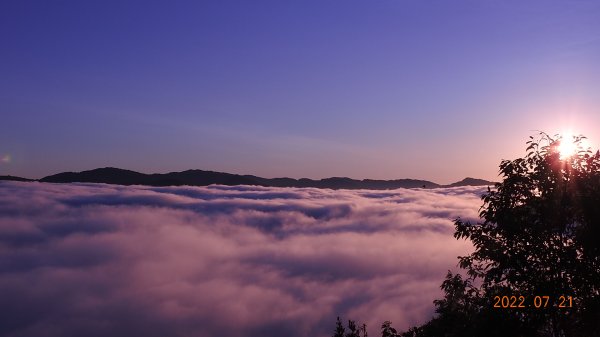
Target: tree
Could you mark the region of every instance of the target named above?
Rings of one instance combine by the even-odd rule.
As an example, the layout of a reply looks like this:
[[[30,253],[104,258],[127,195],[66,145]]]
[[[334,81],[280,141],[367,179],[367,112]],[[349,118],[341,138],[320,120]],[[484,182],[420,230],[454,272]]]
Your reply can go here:
[[[500,335],[523,336],[600,336],[600,152],[593,153],[582,147],[583,136],[566,139],[541,133],[537,138],[529,137],[526,157],[501,162],[499,171],[504,180],[483,195],[483,205],[480,211],[482,221],[474,224],[458,218],[455,222],[457,239],[468,239],[474,244],[474,253],[459,258],[459,265],[467,271],[467,279],[449,273],[442,286],[446,295],[444,299],[435,301],[437,317],[423,326],[406,331],[402,336],[489,336]],[[522,295],[525,308],[494,308],[495,300],[504,296],[514,296],[520,301]],[[577,150],[567,157],[559,151],[564,142],[572,142]],[[543,300],[548,296],[549,304],[535,302],[536,297]]]
[[[526,157],[500,162],[500,174],[504,180],[482,195],[483,205],[480,210],[481,221],[473,223],[456,218],[454,238],[471,240],[474,247],[473,253],[459,258],[459,266],[466,271],[466,276],[449,272],[441,287],[445,294],[444,298],[434,301],[437,315],[424,325],[412,328],[398,336],[405,337],[456,337],[460,336],[479,337],[509,336],[520,337],[579,337],[600,336],[600,151],[593,152],[582,147],[584,136],[577,136],[570,140],[540,132],[537,138],[531,137],[527,144]],[[382,337],[394,337],[399,335],[387,320],[382,326]],[[561,151],[566,143],[574,146],[575,152],[567,154]]]
[[[345,329],[341,322],[339,315],[337,318],[336,324],[336,328],[333,337],[345,337]]]
[[[514,313],[527,327],[535,326],[540,336],[568,336],[598,334],[597,318],[592,320],[584,318],[598,304],[600,285],[600,262],[598,229],[600,225],[600,152],[592,154],[590,150],[582,149],[582,135],[571,139],[554,138],[542,133],[539,139],[529,138],[526,156],[512,161],[504,160],[499,167],[504,180],[483,196],[484,204],[480,213],[483,222],[474,225],[457,218],[455,238],[467,238],[473,242],[475,250],[472,254],[460,258],[460,267],[466,268],[470,278],[482,280],[481,289],[489,300],[491,295],[509,295],[524,296],[531,301],[537,296],[548,296],[554,303],[543,308],[531,308]],[[572,142],[578,151],[565,158],[561,158],[561,142]],[[574,304],[567,308],[557,308],[561,297],[574,300]]]
[[[486,299],[472,283],[470,279],[465,279],[459,274],[448,273],[441,287],[445,294],[444,298],[434,301],[437,316],[422,326],[411,328],[407,331],[400,334],[401,337],[461,337],[465,336],[474,337],[478,336],[493,337],[503,337],[508,336],[517,337],[534,336],[534,334],[518,320],[514,319],[509,311],[503,312],[493,308]]]
[[[367,328],[367,327],[366,323],[363,323],[360,328],[361,332],[362,330],[363,337],[368,337]]]
[[[368,336],[367,332],[367,328],[366,324],[359,325],[353,320],[348,320],[348,331],[346,334],[346,328],[342,325],[339,315],[336,321],[336,328],[333,337],[366,337]],[[362,331],[362,336],[360,335]]]
[[[349,332],[346,335],[346,337],[360,337],[359,334],[359,329],[356,324],[355,321],[351,320],[349,320],[348,323],[348,328]]]
[[[391,326],[391,322],[389,321],[385,321],[382,325],[381,327],[382,331],[382,337],[396,337],[397,335],[397,330]]]

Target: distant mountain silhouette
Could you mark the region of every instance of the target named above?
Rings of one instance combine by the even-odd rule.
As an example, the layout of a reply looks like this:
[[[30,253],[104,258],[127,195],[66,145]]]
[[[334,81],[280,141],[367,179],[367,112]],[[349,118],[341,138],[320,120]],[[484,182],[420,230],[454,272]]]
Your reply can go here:
[[[45,177],[39,180],[40,182],[64,183],[79,182],[127,185],[172,186],[186,185],[203,186],[214,184],[229,185],[255,185],[269,187],[306,187],[340,189],[378,189],[376,190],[403,188],[428,188],[489,185],[493,186],[494,182],[472,178],[466,178],[458,182],[448,185],[442,185],[426,180],[405,179],[389,180],[374,180],[370,179],[358,180],[345,177],[334,177],[317,180],[305,178],[298,179],[290,178],[264,178],[251,175],[242,175],[219,172],[198,170],[188,170],[180,172],[173,172],[162,174],[145,174],[129,170],[109,167],[79,172],[65,172]]]
[[[30,179],[19,177],[7,175],[0,175],[0,180],[18,181],[35,181],[32,179]]]
[[[150,184],[149,176],[145,174],[129,170],[108,167],[106,168],[101,168],[79,172],[65,172],[53,175],[40,179],[41,182],[49,182],[62,183],[79,182],[102,183],[112,184],[129,185],[137,184],[141,185]]]
[[[491,182],[486,180],[468,177],[460,181],[445,186],[447,187],[451,187],[468,186],[477,186],[487,185],[491,185],[495,184]]]

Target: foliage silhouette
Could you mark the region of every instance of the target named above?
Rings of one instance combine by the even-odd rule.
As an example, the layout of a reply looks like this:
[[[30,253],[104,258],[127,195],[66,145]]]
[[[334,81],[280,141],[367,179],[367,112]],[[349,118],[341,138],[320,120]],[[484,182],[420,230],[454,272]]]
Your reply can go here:
[[[360,337],[359,334],[359,330],[355,322],[356,321],[350,320],[348,322],[348,329],[349,331],[346,335],[346,337]]]
[[[336,322],[336,328],[334,331],[333,337],[368,337],[367,331],[366,324],[358,325],[354,320],[348,320],[348,332],[346,332],[346,328],[343,325],[338,315]]]
[[[459,257],[459,266],[467,271],[467,279],[449,273],[441,287],[445,294],[445,299],[435,301],[437,317],[420,327],[415,327],[401,335],[405,337],[450,336],[544,336],[559,337],[600,336],[600,152],[593,153],[582,146],[583,135],[568,139],[542,133],[536,138],[530,137],[525,158],[501,161],[500,170],[503,180],[483,195],[483,205],[480,211],[481,223],[473,224],[459,219],[455,220],[456,230],[454,236],[458,239],[469,239],[476,249],[468,256]],[[523,296],[523,308],[493,308],[498,299],[494,296]],[[563,159],[559,151],[561,142],[573,142],[577,152]],[[550,302],[537,308],[534,302],[536,296],[548,296]],[[560,308],[561,300],[565,308]]]
[[[338,315],[336,322],[336,328],[333,337],[345,337],[345,329],[342,323],[341,322],[340,318]]]
[[[499,171],[504,180],[482,195],[483,205],[479,211],[482,221],[474,224],[459,218],[455,220],[455,238],[471,240],[475,248],[473,253],[459,258],[459,266],[466,271],[466,275],[448,273],[441,286],[445,298],[434,301],[436,316],[427,323],[398,334],[389,321],[382,323],[382,337],[456,337],[460,336],[585,337],[600,336],[600,151],[593,152],[582,147],[583,135],[564,140],[560,135],[553,136],[540,132],[537,137],[529,137],[525,157],[501,162]],[[572,154],[561,159],[561,142],[572,142],[577,150]],[[507,304],[498,299],[514,297],[518,300]]]
[[[381,328],[382,332],[382,337],[395,337],[397,336],[397,332],[396,329],[391,326],[391,322],[390,321],[386,321],[382,324]]]

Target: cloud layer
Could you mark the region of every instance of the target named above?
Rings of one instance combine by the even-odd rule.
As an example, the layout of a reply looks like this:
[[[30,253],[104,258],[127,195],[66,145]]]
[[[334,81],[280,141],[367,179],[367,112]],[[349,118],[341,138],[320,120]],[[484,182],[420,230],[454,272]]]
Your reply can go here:
[[[453,217],[476,220],[483,188],[470,187],[429,190],[356,191],[235,186],[183,187],[130,187],[94,184],[54,184],[3,182],[0,186],[0,293],[2,297],[0,335],[9,336],[330,336],[337,315],[367,323],[371,334],[376,333],[382,321],[391,320],[398,329],[422,322],[432,317],[434,299],[440,296],[439,286],[448,269],[455,269],[458,256],[470,252],[471,244],[453,239]]]

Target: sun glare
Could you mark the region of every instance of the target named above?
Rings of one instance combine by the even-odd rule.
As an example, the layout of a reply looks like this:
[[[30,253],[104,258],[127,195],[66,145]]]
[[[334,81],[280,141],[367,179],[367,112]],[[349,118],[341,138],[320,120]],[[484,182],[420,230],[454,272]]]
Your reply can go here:
[[[558,149],[559,155],[561,160],[565,159],[574,155],[577,149],[575,144],[573,141],[574,139],[572,134],[570,133],[563,133],[562,136]]]

